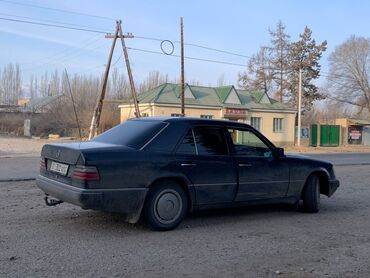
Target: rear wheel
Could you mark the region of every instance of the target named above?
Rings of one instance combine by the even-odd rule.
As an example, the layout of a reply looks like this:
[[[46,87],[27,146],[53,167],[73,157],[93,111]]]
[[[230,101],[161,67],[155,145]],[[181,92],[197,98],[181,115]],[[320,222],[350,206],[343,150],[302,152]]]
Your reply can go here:
[[[161,181],[153,186],[150,190],[147,197],[144,209],[144,216],[146,221],[153,229],[158,230],[170,230],[178,226],[185,216],[187,211],[188,206],[186,193],[182,187],[177,183],[173,181]]]
[[[319,211],[320,207],[320,184],[319,179],[317,175],[311,175],[306,182],[306,184],[304,188],[302,196],[303,204],[303,210],[307,212],[313,213],[317,213]]]

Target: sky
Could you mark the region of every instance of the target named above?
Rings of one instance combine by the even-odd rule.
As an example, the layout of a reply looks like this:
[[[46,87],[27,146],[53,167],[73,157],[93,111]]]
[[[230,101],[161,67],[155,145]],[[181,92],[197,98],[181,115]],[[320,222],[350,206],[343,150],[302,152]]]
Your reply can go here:
[[[328,41],[328,48],[321,61],[323,72],[328,70],[327,58],[334,49],[352,35],[370,37],[369,19],[370,9],[370,1],[351,0],[303,1],[284,0],[276,1],[270,0],[248,1],[190,0],[186,1],[166,0],[149,1],[100,0],[65,0],[61,1],[31,0],[0,0],[0,18],[10,18],[31,21],[52,21],[56,24],[73,24],[78,28],[84,28],[103,32],[97,33],[48,27],[0,20],[0,68],[9,63],[19,63],[26,84],[32,74],[40,75],[44,72],[67,69],[69,73],[101,75],[107,61],[111,40],[104,38],[104,32],[115,32],[115,19],[121,19],[123,23],[123,31],[132,33],[136,38],[125,40],[128,47],[161,52],[161,40],[169,40],[174,43],[174,55],[179,54],[180,27],[179,18],[184,17],[184,43],[195,44],[250,56],[257,52],[260,46],[268,45],[270,38],[268,29],[274,29],[279,19],[285,24],[287,33],[291,35],[291,40],[296,42],[306,26],[312,29],[316,42]],[[237,85],[238,74],[244,71],[248,58],[212,51],[191,46],[185,46],[185,56],[238,64],[234,65],[221,64],[185,59],[186,82],[198,81],[205,86],[215,86],[221,76],[229,84]],[[129,55],[134,77],[137,81],[142,81],[152,71],[158,71],[168,75],[170,79],[180,79],[180,58],[173,56],[148,53],[131,49]],[[113,60],[114,66],[126,74],[121,45],[117,44]],[[40,6],[71,11],[76,14],[38,8],[32,6]],[[171,50],[171,45],[167,41],[163,45],[166,50]],[[84,16],[79,13],[93,14],[101,17]],[[145,40],[137,37],[156,38],[160,40]]]

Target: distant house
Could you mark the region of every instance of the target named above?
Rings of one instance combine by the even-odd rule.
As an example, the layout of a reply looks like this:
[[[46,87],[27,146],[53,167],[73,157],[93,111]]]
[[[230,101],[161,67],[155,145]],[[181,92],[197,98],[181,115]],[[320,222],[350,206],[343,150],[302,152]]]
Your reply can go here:
[[[214,119],[222,119],[243,122],[250,124],[260,131],[277,145],[292,145],[294,142],[294,134],[296,110],[289,107],[271,98],[265,93],[261,91],[249,91],[236,89],[234,86],[209,87],[186,85],[185,90],[185,113],[187,117],[196,117]],[[181,97],[180,99],[181,86],[177,84],[166,83],[138,95],[140,112],[142,117],[149,116],[181,116]],[[134,111],[134,105],[126,103],[119,106],[121,114],[121,123],[135,116]]]
[[[48,111],[53,102],[54,102],[65,95],[59,95],[57,96],[49,96],[33,98],[31,99],[24,105],[23,110],[24,112],[39,113],[44,113]]]
[[[340,125],[341,127],[341,132],[342,144],[346,145],[347,144],[357,144],[370,145],[370,122],[369,120],[349,118],[339,118],[335,120],[335,124]]]

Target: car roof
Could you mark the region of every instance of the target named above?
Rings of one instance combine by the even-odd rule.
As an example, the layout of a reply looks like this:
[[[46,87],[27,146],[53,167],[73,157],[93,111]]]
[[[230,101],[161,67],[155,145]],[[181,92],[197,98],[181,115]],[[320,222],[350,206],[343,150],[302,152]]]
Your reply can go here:
[[[154,121],[170,123],[182,122],[193,123],[191,124],[197,123],[201,124],[224,125],[236,126],[245,127],[249,127],[251,126],[247,124],[234,121],[225,120],[205,119],[206,118],[185,117],[143,117],[139,118],[133,118],[129,120],[138,121]]]

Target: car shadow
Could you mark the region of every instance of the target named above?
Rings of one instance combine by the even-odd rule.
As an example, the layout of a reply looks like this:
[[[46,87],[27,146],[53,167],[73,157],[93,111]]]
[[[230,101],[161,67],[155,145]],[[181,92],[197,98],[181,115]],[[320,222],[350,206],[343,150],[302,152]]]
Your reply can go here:
[[[256,205],[228,208],[210,209],[192,212],[188,214],[184,221],[173,231],[187,229],[194,229],[202,227],[223,225],[226,223],[234,223],[244,221],[248,221],[252,223],[264,221],[269,218],[272,219],[278,217],[283,220],[288,217],[293,217],[297,216],[301,217],[300,214],[309,214],[304,212],[301,206],[297,206],[286,204],[270,204],[266,205]],[[130,234],[140,232],[150,232],[151,230],[141,218],[138,223],[134,224],[127,223],[125,215],[118,213],[87,210],[75,210],[72,216],[70,214],[64,217],[74,219],[86,229],[92,228],[95,231],[106,231],[124,233]],[[337,213],[345,209],[325,202],[322,204],[321,213]],[[69,220],[68,222],[69,230],[72,227]]]

